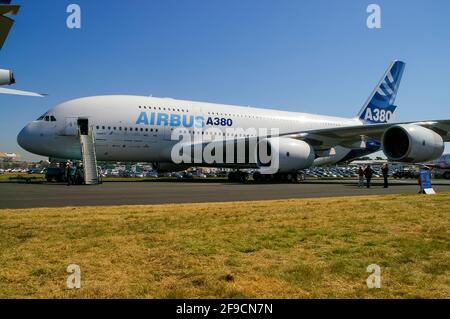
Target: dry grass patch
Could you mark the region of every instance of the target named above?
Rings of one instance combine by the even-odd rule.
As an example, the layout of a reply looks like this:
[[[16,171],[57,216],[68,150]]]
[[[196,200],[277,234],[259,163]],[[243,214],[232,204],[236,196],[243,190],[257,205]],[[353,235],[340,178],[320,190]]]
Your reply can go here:
[[[91,298],[214,298],[270,298],[341,298],[360,297],[365,298],[450,297],[450,193],[427,197],[405,195],[231,203],[40,209],[0,210],[0,298]],[[82,287],[79,291],[66,289],[66,267],[73,263],[80,265],[82,273]],[[374,263],[382,266],[382,289],[369,290],[366,285],[366,266]]]

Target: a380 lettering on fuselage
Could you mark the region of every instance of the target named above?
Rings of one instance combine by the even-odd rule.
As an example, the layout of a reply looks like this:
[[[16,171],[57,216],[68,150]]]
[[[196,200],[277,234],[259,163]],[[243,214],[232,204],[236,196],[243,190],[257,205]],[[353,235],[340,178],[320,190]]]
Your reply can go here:
[[[136,125],[163,126],[192,128],[192,127],[201,129],[207,126],[216,126],[231,127],[233,124],[233,120],[229,118],[211,117],[206,118],[200,115],[198,116],[183,114],[182,115],[173,113],[172,114],[157,112],[141,112],[138,116],[136,121]]]

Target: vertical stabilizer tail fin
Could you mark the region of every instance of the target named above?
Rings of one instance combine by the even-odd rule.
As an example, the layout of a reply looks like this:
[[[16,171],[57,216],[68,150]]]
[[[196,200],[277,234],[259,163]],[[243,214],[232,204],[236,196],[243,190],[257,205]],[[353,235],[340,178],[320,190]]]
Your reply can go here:
[[[358,115],[358,118],[367,124],[372,124],[389,123],[393,118],[397,106],[394,105],[395,101],[406,64],[404,62],[395,60],[389,67],[381,80],[370,96]]]

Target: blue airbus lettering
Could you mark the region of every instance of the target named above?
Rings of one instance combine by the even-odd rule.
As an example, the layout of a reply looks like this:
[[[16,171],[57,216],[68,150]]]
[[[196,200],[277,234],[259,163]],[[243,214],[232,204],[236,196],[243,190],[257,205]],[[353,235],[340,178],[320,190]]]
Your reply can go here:
[[[136,121],[136,125],[151,125],[175,127],[180,127],[190,128],[194,126],[197,128],[203,128],[206,126],[227,126],[231,127],[233,124],[233,120],[228,118],[215,118],[209,117],[205,120],[204,116],[197,116],[182,114],[184,115],[176,114],[170,114],[166,113],[154,112],[149,113],[145,112],[140,112],[138,116]]]

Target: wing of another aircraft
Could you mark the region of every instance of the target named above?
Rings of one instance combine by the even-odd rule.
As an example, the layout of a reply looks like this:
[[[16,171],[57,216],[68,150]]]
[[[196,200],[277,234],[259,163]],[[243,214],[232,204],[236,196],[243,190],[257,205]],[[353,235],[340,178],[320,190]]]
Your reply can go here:
[[[12,5],[6,4],[8,5],[1,4],[4,3],[8,3],[11,1],[8,1],[4,2],[0,2],[0,15],[0,49],[2,48],[5,42],[14,23],[14,20],[13,20],[8,17],[4,16],[5,15],[13,15],[17,14],[20,8],[20,6],[16,5]]]
[[[14,20],[4,15],[16,15],[20,9],[20,5],[10,5],[11,0],[0,0],[0,50],[2,49],[5,42],[14,23]],[[5,94],[26,96],[35,97],[43,97],[44,95],[36,93],[12,89],[0,88],[0,94]],[[2,72],[1,83],[0,85],[10,85],[15,83],[15,80],[11,70],[0,70]]]
[[[312,145],[317,150],[324,150],[339,145],[346,147],[352,147],[368,139],[375,139],[380,141],[382,136],[387,129],[395,125],[406,124],[412,124],[424,127],[432,130],[441,136],[445,142],[450,142],[450,120],[438,120],[434,121],[412,122],[389,123],[364,125],[336,128],[331,128],[307,131],[288,134],[284,134],[283,136],[289,137],[305,141]]]
[[[3,88],[0,87],[0,94],[18,95],[22,96],[39,97],[44,97],[47,95],[31,92],[18,90]]]

